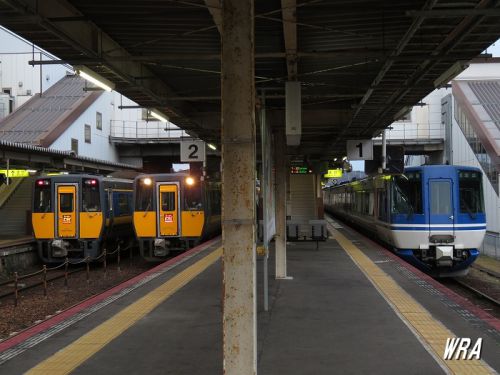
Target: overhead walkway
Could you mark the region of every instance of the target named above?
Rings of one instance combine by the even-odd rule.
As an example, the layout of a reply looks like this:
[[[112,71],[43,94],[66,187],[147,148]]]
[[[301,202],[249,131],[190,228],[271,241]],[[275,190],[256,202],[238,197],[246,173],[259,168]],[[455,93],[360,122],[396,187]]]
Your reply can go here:
[[[258,305],[258,374],[402,374],[485,374],[500,370],[498,350],[500,343],[500,321],[479,310],[463,299],[350,229],[330,221],[331,238],[318,249],[311,243],[291,243],[288,248],[290,280],[272,280],[270,286],[270,308],[267,313]],[[75,374],[218,374],[222,373],[222,318],[221,291],[223,287],[220,241],[214,240],[161,265],[112,290],[72,308],[0,344],[0,371],[7,373],[50,374],[70,373]],[[482,360],[442,360],[447,337],[483,338]],[[259,263],[258,281],[262,279],[262,268]]]

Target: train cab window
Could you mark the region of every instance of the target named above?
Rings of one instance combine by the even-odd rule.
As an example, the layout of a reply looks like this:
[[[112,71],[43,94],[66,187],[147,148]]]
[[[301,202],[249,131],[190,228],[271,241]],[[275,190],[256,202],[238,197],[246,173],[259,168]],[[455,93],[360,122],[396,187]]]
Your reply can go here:
[[[51,191],[50,186],[40,186],[36,185],[34,191],[34,203],[33,212],[38,213],[45,213],[51,211]]]
[[[184,192],[184,210],[202,210],[202,205],[201,186],[198,184],[193,186],[185,186]]]
[[[221,191],[216,189],[212,190],[211,190],[210,194],[211,208],[211,212],[216,215],[221,213]]]
[[[97,212],[101,211],[100,196],[100,192],[97,180],[93,179],[91,180],[84,180],[84,183],[82,185],[82,208],[84,212]]]
[[[153,211],[153,188],[151,185],[147,185],[139,184],[136,194],[136,206],[135,211]]]
[[[459,171],[459,189],[460,211],[462,213],[467,213],[472,214],[484,212],[484,204],[482,184],[482,176],[479,172],[473,171]]]
[[[173,192],[161,192],[161,203],[162,211],[175,211],[176,207],[175,202],[175,193]]]
[[[422,185],[420,172],[410,172],[393,178],[394,182],[392,192],[392,213],[399,214],[422,214]]]
[[[73,201],[74,195],[71,193],[61,193],[59,194],[60,200],[59,211],[65,213],[73,212],[74,211],[73,206]]]

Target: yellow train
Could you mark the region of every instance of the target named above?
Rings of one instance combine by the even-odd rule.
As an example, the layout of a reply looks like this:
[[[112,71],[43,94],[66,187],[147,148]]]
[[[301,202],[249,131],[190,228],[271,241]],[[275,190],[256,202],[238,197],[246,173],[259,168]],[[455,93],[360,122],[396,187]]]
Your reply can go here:
[[[185,250],[196,245],[201,241],[214,236],[220,232],[221,214],[221,182],[205,181],[200,177],[190,175],[186,173],[171,173],[169,174],[161,174],[141,175],[135,178],[134,185],[135,205],[133,219],[135,231],[140,247],[141,255],[147,260],[151,261],[164,259],[171,250]]]
[[[33,192],[32,223],[39,255],[42,260],[47,263],[63,262],[66,257],[71,261],[76,261],[88,258],[92,260],[100,256],[105,248],[109,251],[114,250],[120,241],[133,241],[132,221],[133,207],[133,181],[99,176],[79,174],[67,174],[69,175],[43,176],[35,180]]]

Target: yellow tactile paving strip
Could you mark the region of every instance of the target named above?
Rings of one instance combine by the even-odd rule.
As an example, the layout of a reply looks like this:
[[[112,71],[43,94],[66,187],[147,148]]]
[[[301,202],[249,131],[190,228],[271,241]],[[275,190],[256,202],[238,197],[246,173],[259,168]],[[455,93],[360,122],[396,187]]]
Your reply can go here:
[[[475,359],[471,360],[444,360],[443,356],[447,338],[457,337],[439,321],[433,318],[430,313],[407,293],[389,276],[379,267],[374,263],[358,248],[349,240],[337,230],[330,226],[330,230],[337,241],[353,260],[397,312],[413,330],[415,334],[419,335],[420,340],[427,344],[427,348],[433,351],[433,357],[440,361],[440,365],[448,369],[451,373],[458,374],[490,374],[495,373],[484,361]]]
[[[67,374],[74,370],[85,361],[98,352],[105,346],[146,315],[177,291],[193,279],[221,257],[223,248],[219,248],[186,269],[143,297],[121,311],[68,346],[59,351],[27,372],[27,374],[37,374],[52,375]]]

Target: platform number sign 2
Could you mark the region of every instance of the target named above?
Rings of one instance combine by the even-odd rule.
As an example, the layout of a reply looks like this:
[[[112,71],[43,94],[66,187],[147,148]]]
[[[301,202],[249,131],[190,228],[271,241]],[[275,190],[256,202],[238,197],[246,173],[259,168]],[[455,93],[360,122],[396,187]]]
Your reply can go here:
[[[347,153],[347,158],[350,160],[373,160],[373,140],[348,140],[346,145]]]
[[[182,141],[180,144],[180,156],[181,162],[201,162],[205,161],[206,152],[205,147],[205,142],[197,140],[198,141]]]

